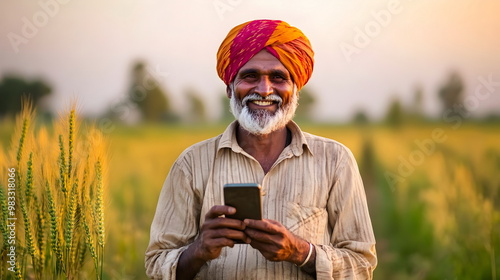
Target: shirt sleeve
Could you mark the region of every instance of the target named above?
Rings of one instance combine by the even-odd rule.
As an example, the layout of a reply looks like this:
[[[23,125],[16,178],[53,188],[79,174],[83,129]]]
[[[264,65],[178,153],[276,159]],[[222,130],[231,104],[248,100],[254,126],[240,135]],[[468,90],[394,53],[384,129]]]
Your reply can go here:
[[[151,227],[150,238],[150,242],[145,254],[145,266],[147,276],[153,279],[175,279],[178,261],[181,254],[194,239],[198,231],[198,223],[201,204],[199,199],[200,195],[192,186],[191,181],[191,173],[185,168],[183,168],[182,159],[181,157],[173,165],[165,181],[160,194],[155,215]]]
[[[375,246],[375,239],[369,214],[367,205],[366,196],[360,174],[354,156],[346,147],[344,151],[340,155],[340,159],[335,172],[336,176],[330,195],[327,206],[329,215],[329,222],[333,229],[329,245],[316,245],[316,267],[317,279],[372,279],[373,271],[376,267],[377,261]]]

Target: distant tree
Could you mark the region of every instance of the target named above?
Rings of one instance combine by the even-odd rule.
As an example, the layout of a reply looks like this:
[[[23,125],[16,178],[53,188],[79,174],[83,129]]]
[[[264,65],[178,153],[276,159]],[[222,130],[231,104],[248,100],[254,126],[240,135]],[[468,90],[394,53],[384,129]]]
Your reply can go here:
[[[405,115],[403,109],[403,107],[399,99],[400,98],[394,97],[390,104],[384,119],[384,122],[391,126],[395,127],[399,127],[403,123]]]
[[[21,111],[21,99],[28,97],[36,108],[42,98],[51,94],[52,90],[50,86],[43,81],[38,79],[36,80],[30,81],[18,76],[11,75],[3,77],[0,83],[0,118],[8,115],[12,116]]]
[[[311,112],[314,104],[316,100],[314,95],[310,89],[309,87],[305,87],[300,90],[299,95],[299,105],[296,111],[296,118],[299,119],[306,120],[311,119]]]
[[[368,133],[363,136],[363,143],[361,149],[361,153],[359,165],[360,172],[364,183],[365,189],[372,199],[373,200],[376,196],[374,192],[376,192],[374,187],[376,183],[376,158],[373,138],[371,134]]]
[[[500,123],[500,114],[498,113],[490,113],[486,115],[485,115],[482,119],[483,122],[488,123]]]
[[[413,104],[412,109],[413,113],[419,115],[423,115],[423,100],[424,102],[423,90],[421,86],[417,86],[414,93]]]
[[[189,89],[186,91],[186,95],[188,100],[188,113],[189,113],[188,117],[188,121],[193,122],[205,122],[207,119],[207,115],[205,105],[202,99],[198,93],[193,89]]]
[[[224,93],[220,95],[221,113],[220,121],[223,122],[228,122],[234,120],[234,117],[230,110],[230,100],[227,96],[225,92]]]
[[[365,111],[362,109],[358,109],[355,113],[353,117],[352,122],[356,124],[366,124],[370,122],[369,118]]]
[[[424,108],[423,102],[424,104],[424,96],[422,87],[420,85],[415,88],[414,96],[413,94],[413,100],[408,111],[408,114],[411,120],[412,121],[416,122],[420,122],[424,120],[425,118],[424,111],[423,106]]]
[[[143,120],[148,121],[158,121],[163,120],[172,121],[176,119],[177,117],[171,108],[166,92],[162,89],[157,80],[147,69],[145,62],[137,62],[132,69],[132,80],[131,87],[129,91],[129,99],[131,102],[136,104],[141,114]]]
[[[442,85],[439,90],[438,95],[442,103],[443,115],[447,117],[457,116],[461,118],[466,114],[466,110],[463,105],[464,95],[464,85],[463,80],[458,72],[452,72],[449,77],[445,84]]]

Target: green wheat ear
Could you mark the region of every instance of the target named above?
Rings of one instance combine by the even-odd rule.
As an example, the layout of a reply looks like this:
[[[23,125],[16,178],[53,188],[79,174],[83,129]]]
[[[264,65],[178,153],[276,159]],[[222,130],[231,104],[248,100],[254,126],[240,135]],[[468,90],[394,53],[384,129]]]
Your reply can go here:
[[[66,256],[68,262],[72,261],[70,257],[72,253],[72,244],[75,225],[75,217],[77,205],[77,200],[76,202],[77,197],[78,179],[76,179],[71,189],[70,198],[67,211],[66,223],[65,234]]]
[[[29,157],[29,159],[27,165],[27,169],[26,186],[25,193],[26,203],[29,205],[31,199],[33,187],[33,152],[30,152]]]
[[[97,217],[98,241],[99,246],[100,248],[99,252],[100,264],[99,263],[100,271],[100,275],[99,279],[102,279],[102,274],[104,255],[105,234],[104,217],[104,211],[103,202],[104,190],[102,174],[102,165],[100,161],[97,161],[96,167],[97,187],[96,211]]]
[[[46,212],[42,211],[42,208],[36,196],[34,196],[33,204],[35,208],[35,211],[37,219],[36,229],[38,247],[40,252],[38,264],[35,264],[36,267],[37,265],[40,272],[43,268],[43,264],[45,263],[45,253],[46,247],[45,232],[46,228],[45,217],[45,213]]]
[[[26,207],[26,203],[25,198],[23,198],[21,194],[19,198],[20,206],[23,218],[25,233],[25,239],[26,245],[28,252],[32,257],[33,261],[36,262],[37,260],[36,256],[36,252],[32,230],[31,222],[28,211]]]
[[[33,105],[30,100],[23,98],[21,107],[22,109],[18,120],[21,121],[22,119],[22,123],[17,122],[21,128],[21,132],[19,136],[17,149],[16,154],[17,166],[17,170],[19,170],[24,151],[30,125],[33,118],[34,110]]]
[[[71,178],[72,169],[73,157],[74,144],[75,136],[75,121],[76,123],[75,116],[75,111],[73,108],[70,112],[69,119],[69,125],[68,146],[68,155],[67,174],[68,178]]]
[[[67,176],[67,167],[66,163],[64,145],[63,136],[59,134],[59,149],[60,153],[59,158],[59,171],[60,179],[59,177],[61,189],[64,194],[67,192],[66,186]]]
[[[16,239],[16,251],[18,257],[12,279],[76,279],[86,275],[87,262],[92,261],[86,256],[91,255],[97,279],[102,279],[105,236],[103,198],[104,194],[103,177],[103,162],[97,160],[107,151],[100,137],[97,142],[89,141],[90,145],[78,146],[78,121],[74,107],[58,125],[56,134],[49,135],[43,127],[37,132],[31,129],[34,120],[32,106],[27,101],[17,121],[17,128],[12,141],[12,148],[8,163],[16,167],[16,206],[16,213],[19,223],[19,233]],[[0,233],[3,240],[3,249],[0,253],[0,259],[5,260],[5,248],[9,247],[9,231],[6,223],[10,215],[7,203],[7,187],[0,185]],[[0,271],[1,276],[7,271],[2,264]],[[91,125],[89,135],[97,129]],[[40,142],[34,141],[41,138]]]
[[[84,235],[82,231],[83,228],[81,224],[80,214],[81,210],[81,206],[77,204],[77,208],[75,216],[75,224],[74,235],[72,239],[72,249],[69,257],[71,261],[69,261],[72,265],[73,269],[78,270],[81,268],[83,263],[78,259],[81,253],[82,247],[82,243],[85,244]],[[84,246],[83,244],[83,248],[84,250]]]
[[[8,232],[6,223],[8,216],[8,209],[6,203],[7,200],[4,191],[4,187],[0,185],[0,203],[2,218],[0,226],[0,229],[2,233],[3,239],[3,249],[2,251],[7,249],[8,247]]]
[[[15,278],[19,280],[22,280],[23,278],[23,276],[21,270],[21,266],[18,260],[17,259],[16,264],[14,270],[15,270],[14,275],[15,273]]]
[[[86,242],[86,234],[84,233],[85,234],[81,234],[78,244],[78,256],[77,262],[79,267],[82,267],[84,263],[86,254],[86,247],[87,249]],[[82,227],[81,225],[80,227]]]
[[[56,206],[48,181],[46,184],[46,190],[48,201],[49,210],[50,224],[50,229],[51,243],[52,249],[55,254],[58,265],[59,267],[63,262],[63,257],[62,252],[60,247],[59,234],[59,221],[56,210]]]
[[[96,211],[97,224],[98,236],[98,244],[102,247],[104,247],[105,239],[104,215],[103,202],[103,194],[104,192],[103,187],[102,170],[102,166],[99,160],[96,164],[97,189],[97,195],[95,207]]]
[[[17,153],[17,158],[16,156],[17,161],[17,165],[19,168],[22,157],[23,151],[23,150],[26,138],[27,131],[29,126],[29,121],[26,117],[23,121],[22,129],[21,131],[21,135],[19,141]]]
[[[83,215],[83,222],[85,233],[86,239],[85,237],[85,242],[86,246],[89,250],[92,258],[94,262],[94,266],[96,271],[96,276],[98,277],[99,276],[98,271],[98,259],[96,251],[96,246],[95,248],[94,242],[88,221],[85,215]]]

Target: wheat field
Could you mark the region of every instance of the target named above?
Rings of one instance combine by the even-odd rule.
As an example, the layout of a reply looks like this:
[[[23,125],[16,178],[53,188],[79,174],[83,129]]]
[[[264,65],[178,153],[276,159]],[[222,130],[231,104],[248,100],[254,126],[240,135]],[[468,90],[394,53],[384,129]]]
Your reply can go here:
[[[11,137],[10,149],[0,151],[0,169],[0,205],[1,211],[0,230],[2,234],[2,244],[0,274],[2,279],[84,279],[89,278],[102,279],[105,241],[104,206],[104,187],[107,183],[105,176],[108,167],[107,144],[101,132],[93,125],[82,125],[76,115],[76,110],[74,106],[54,124],[36,127],[35,112],[27,102],[23,111],[17,119]]]
[[[375,279],[497,279],[500,272],[500,163],[500,126],[496,124],[466,123],[457,129],[442,123],[430,123],[396,129],[380,125],[368,126],[300,124],[303,130],[340,141],[351,149],[358,161],[365,185],[377,241],[379,263],[375,273]],[[108,142],[107,151],[109,156],[104,183],[105,236],[102,260],[102,279],[146,279],[143,262],[145,250],[149,240],[149,230],[162,184],[172,164],[180,153],[190,145],[223,132],[226,124],[191,126],[152,125],[124,126],[117,125],[103,133]],[[81,267],[81,274],[91,277],[97,273],[91,260],[89,265]],[[13,136],[6,124],[1,132],[3,139]],[[3,140],[5,150],[10,146]],[[87,259],[93,260],[90,252]],[[3,176],[1,183],[7,182]],[[95,239],[92,244],[99,244]]]

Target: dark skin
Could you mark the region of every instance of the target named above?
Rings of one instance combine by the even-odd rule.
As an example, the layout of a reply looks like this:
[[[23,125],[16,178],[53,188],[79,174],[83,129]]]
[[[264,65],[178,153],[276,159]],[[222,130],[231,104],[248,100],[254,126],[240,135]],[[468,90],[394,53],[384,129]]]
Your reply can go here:
[[[269,171],[280,155],[282,150],[286,146],[287,138],[287,128],[282,128],[275,132],[268,135],[263,135],[257,136],[249,133],[239,126],[237,130],[236,135],[240,147],[257,160],[266,174]],[[276,147],[283,147],[280,149]]]
[[[205,216],[205,221],[200,230],[200,235],[180,256],[177,268],[177,279],[193,279],[201,268],[206,262],[219,256],[223,247],[233,247],[236,239],[243,240],[246,244],[251,242],[248,236],[244,233],[245,225],[242,221],[238,220],[221,217],[223,215],[234,214],[236,209],[232,207],[221,205],[216,205],[211,208]]]
[[[309,253],[309,243],[289,231],[279,222],[267,219],[259,220],[247,219],[243,221],[221,217],[236,212],[232,206],[216,205],[211,208],[205,216],[205,220],[200,230],[200,235],[180,256],[177,268],[177,279],[193,279],[205,263],[220,256],[222,248],[235,246],[234,240],[242,240],[257,250],[267,259],[274,262],[285,261],[298,265],[303,263]],[[294,94],[293,82],[288,71],[280,61],[266,51],[261,51],[246,63],[239,71],[234,80],[234,92],[241,101],[245,95],[256,93],[264,97],[273,93],[279,94],[286,103],[289,99],[290,94]],[[265,173],[270,170],[287,144],[287,130],[285,126],[269,134],[263,135],[254,135],[239,126],[236,133],[238,144],[249,154],[259,162]],[[278,109],[278,104],[274,102],[265,103],[259,102],[248,102],[249,109],[262,109],[274,112]],[[301,268],[305,272],[315,276],[315,265],[316,253],[313,246],[313,252],[307,264]],[[231,98],[231,91],[228,86],[227,93]]]

